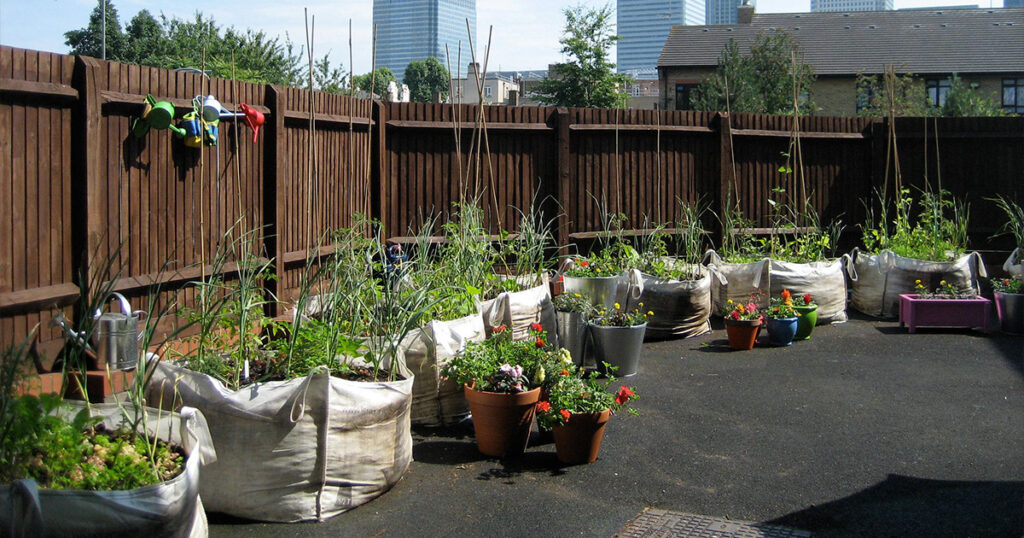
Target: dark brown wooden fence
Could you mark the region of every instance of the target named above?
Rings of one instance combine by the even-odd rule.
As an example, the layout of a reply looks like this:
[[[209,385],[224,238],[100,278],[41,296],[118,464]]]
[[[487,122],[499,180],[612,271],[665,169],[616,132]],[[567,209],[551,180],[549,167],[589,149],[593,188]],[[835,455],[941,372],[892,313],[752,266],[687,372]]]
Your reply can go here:
[[[192,74],[0,46],[0,271],[0,346],[21,340],[37,322],[42,327],[37,350],[48,357],[60,346],[60,335],[47,324],[60,311],[71,317],[80,272],[102,268],[101,261],[113,256],[115,267],[104,275],[140,306],[149,285],[159,282],[174,287],[200,277],[229,228],[259,228],[266,236],[260,255],[273,259],[278,279],[268,284],[276,297],[292,297],[310,249],[326,231],[350,225],[357,213],[380,219],[389,235],[403,235],[431,216],[447,219],[454,201],[477,197],[492,231],[516,229],[519,213],[535,199],[550,218],[557,217],[559,239],[564,244],[570,232],[599,230],[601,209],[625,213],[633,226],[676,219],[678,203],[703,200],[719,211],[734,191],[746,217],[768,226],[773,188],[797,193],[796,175],[779,171],[791,149],[792,117],[698,112],[573,109],[542,107],[482,107],[445,105],[381,103],[289,88],[208,79]],[[971,229],[977,246],[1000,248],[1008,244],[984,242],[1003,222],[987,198],[1000,193],[1021,201],[1024,164],[1024,117],[949,119],[900,118],[895,123],[900,166],[906,186],[940,186],[972,202]],[[843,219],[852,243],[865,213],[863,202],[892,175],[887,121],[859,118],[810,117],[799,120],[806,190],[824,220]],[[267,122],[254,144],[249,129],[234,121],[222,121],[218,146],[201,150],[187,148],[168,131],[153,131],[138,140],[129,131],[147,93],[172,102],[180,114],[191,109],[193,96],[214,93],[229,110],[242,101],[265,113]]]

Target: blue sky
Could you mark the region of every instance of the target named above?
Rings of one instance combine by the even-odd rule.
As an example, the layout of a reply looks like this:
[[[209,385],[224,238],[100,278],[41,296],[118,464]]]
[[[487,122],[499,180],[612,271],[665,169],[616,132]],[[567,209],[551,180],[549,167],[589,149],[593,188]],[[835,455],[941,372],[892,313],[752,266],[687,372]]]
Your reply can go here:
[[[315,56],[330,52],[332,63],[340,63],[348,70],[348,20],[352,19],[354,64],[357,73],[369,72],[371,60],[372,0],[311,0],[305,3],[283,1],[273,2],[258,0],[222,0],[202,3],[191,0],[164,2],[144,0],[113,0],[123,26],[140,10],[147,9],[155,15],[163,13],[170,17],[188,18],[197,10],[213,17],[219,25],[261,29],[271,35],[287,35],[299,46],[305,45],[303,7],[316,17]],[[595,6],[605,5],[603,0],[477,0],[479,52],[486,43],[488,26],[495,26],[489,70],[513,70],[542,69],[561,59],[558,42],[563,22],[562,9],[579,3]],[[63,33],[86,25],[96,0],[0,0],[0,44],[25,48],[67,53]],[[981,7],[1002,7],[1002,0],[896,0],[896,8],[977,4]],[[800,12],[809,10],[809,0],[757,0],[757,12]],[[467,45],[463,53],[464,60],[469,56]]]

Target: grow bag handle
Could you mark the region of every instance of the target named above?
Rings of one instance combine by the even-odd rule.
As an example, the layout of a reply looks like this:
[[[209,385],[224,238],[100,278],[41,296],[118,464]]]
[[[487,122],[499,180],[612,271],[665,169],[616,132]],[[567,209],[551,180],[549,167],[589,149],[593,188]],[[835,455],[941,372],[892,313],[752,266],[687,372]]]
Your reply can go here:
[[[32,479],[19,479],[11,483],[11,498],[9,507],[11,516],[10,526],[8,530],[8,536],[17,537],[37,537],[42,536],[42,512],[39,497],[38,484]]]
[[[859,253],[859,248],[855,247],[850,254],[845,254],[840,258],[842,265],[851,281],[856,282],[859,278],[855,265],[855,261]]]
[[[1002,269],[1007,273],[1014,274],[1012,270],[1013,267],[1020,264],[1022,253],[1020,247],[1018,247],[1013,250],[1009,256],[1002,265]]]
[[[205,466],[214,463],[218,459],[205,417],[200,410],[192,407],[183,406],[180,410],[182,438],[183,443],[189,451],[197,455],[200,459],[200,463]]]

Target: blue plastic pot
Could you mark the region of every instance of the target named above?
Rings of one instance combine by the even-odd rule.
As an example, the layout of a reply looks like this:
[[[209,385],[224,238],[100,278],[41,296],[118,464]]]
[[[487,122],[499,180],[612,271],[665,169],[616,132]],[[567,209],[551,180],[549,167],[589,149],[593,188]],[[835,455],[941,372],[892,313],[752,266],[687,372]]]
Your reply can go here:
[[[787,346],[791,345],[797,331],[799,318],[795,317],[791,318],[779,318],[781,319],[769,318],[767,321],[767,328],[770,343],[777,346]]]

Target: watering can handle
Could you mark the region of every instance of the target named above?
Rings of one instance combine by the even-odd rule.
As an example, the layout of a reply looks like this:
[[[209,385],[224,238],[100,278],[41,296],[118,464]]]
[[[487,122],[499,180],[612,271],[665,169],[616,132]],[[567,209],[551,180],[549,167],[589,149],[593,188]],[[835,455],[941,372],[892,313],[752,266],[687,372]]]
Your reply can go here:
[[[132,316],[133,312],[129,301],[121,294],[117,292],[114,292],[110,295],[119,301],[123,313],[128,316]]]

